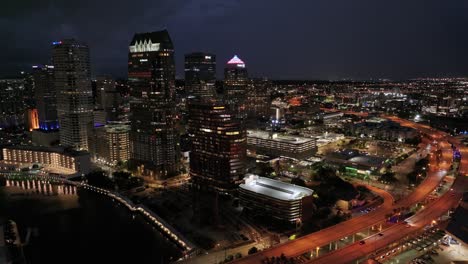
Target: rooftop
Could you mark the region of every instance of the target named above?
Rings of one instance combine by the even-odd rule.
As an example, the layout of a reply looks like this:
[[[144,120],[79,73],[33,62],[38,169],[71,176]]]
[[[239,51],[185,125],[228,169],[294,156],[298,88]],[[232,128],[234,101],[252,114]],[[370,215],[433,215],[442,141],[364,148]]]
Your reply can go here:
[[[303,197],[313,195],[313,190],[303,187],[296,185],[290,184],[268,178],[261,177],[257,175],[251,174],[247,174],[244,179],[245,183],[239,185],[240,188],[273,198],[286,201],[302,199]]]
[[[135,52],[140,51],[156,51],[160,49],[158,48],[165,49],[173,49],[172,41],[169,34],[167,30],[160,31],[143,33],[136,33],[133,38],[130,44],[131,51]],[[136,47],[144,46],[145,49],[138,48]],[[132,48],[135,47],[135,49]]]
[[[230,59],[227,63],[228,64],[246,64],[236,55],[234,55],[234,57]]]
[[[33,151],[50,152],[64,154],[72,156],[82,156],[89,155],[89,152],[84,151],[80,151],[74,150],[70,148],[56,147],[51,147],[24,145],[17,145],[13,146],[11,145],[9,146],[0,146],[0,149],[13,149],[29,151]]]
[[[276,133],[270,134],[269,132],[258,130],[247,130],[247,135],[248,137],[252,137],[264,139],[290,143],[293,144],[302,144],[311,141],[315,140],[311,138],[300,137],[296,137],[285,135],[280,135]]]

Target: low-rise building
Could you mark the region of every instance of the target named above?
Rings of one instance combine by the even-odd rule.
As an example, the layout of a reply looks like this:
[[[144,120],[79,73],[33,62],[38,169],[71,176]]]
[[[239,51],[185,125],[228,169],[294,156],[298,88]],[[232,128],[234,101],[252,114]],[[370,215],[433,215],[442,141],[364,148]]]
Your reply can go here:
[[[70,150],[62,148],[51,148],[32,146],[9,146],[7,147],[3,147],[2,152],[2,167],[9,167],[13,165],[19,168],[26,166],[37,164],[60,174],[73,175],[80,175],[89,173],[91,165],[90,160],[90,156],[88,152]]]
[[[266,216],[293,224],[308,219],[312,214],[312,208],[313,190],[303,187],[267,178],[252,174],[248,174],[244,179],[244,183],[239,185],[239,192],[240,202],[242,206],[253,214]]]
[[[359,176],[364,177],[369,176],[372,172],[379,171],[382,167],[386,159],[381,157],[374,156],[359,152],[358,150],[352,149],[344,149],[344,150],[331,153],[327,155],[324,159],[328,164],[333,165],[337,167],[344,167],[347,175],[354,176]]]
[[[346,132],[351,135],[361,137],[368,137],[378,139],[393,141],[403,142],[414,138],[418,136],[418,132],[412,128],[402,126],[395,122],[388,120],[380,118],[370,118],[363,122],[348,125]]]
[[[317,149],[316,146],[316,138],[309,138],[290,136],[258,130],[247,130],[247,148],[252,152],[257,152],[255,153],[276,157],[283,156],[298,159],[306,159],[314,155]]]

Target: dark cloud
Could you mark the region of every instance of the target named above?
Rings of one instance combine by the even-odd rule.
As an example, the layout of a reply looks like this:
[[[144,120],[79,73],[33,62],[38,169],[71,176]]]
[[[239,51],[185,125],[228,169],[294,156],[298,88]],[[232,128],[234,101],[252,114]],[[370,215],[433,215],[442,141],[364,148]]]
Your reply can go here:
[[[58,0],[7,0],[0,10],[0,30],[2,37],[0,44],[0,75],[29,68],[32,64],[48,62],[51,42],[66,37],[73,37],[88,43],[91,48],[93,70],[95,74],[112,74],[125,78],[128,43],[134,33],[168,28],[175,44],[178,72],[182,74],[183,54],[195,50],[209,51],[217,54],[220,74],[224,62],[235,53],[246,61],[249,71],[258,76],[267,76],[273,78],[395,78],[407,78],[423,76],[464,76],[468,71],[468,35],[466,31],[468,24],[468,1],[402,0],[386,1],[364,0],[355,1],[341,0],[299,1],[259,0],[255,1],[183,0],[82,0],[78,1]]]

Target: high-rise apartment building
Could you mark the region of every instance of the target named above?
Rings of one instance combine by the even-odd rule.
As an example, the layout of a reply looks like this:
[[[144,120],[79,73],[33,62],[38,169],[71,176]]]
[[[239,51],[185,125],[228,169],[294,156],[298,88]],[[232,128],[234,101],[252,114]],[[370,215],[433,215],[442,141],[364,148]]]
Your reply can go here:
[[[165,30],[156,32],[135,34],[129,46],[128,65],[128,81],[133,99],[130,107],[132,112],[130,137],[131,145],[131,166],[136,167],[139,173],[157,178],[175,175],[179,172],[180,157],[179,148],[179,135],[176,127],[177,121],[175,102],[175,73],[174,50],[173,44],[168,32]]]
[[[61,41],[53,42],[52,52],[52,56],[54,68],[55,87],[57,94],[57,111],[60,129],[60,144],[66,147],[70,147],[76,150],[89,150],[88,140],[92,137],[93,119],[93,101],[92,94],[90,64],[89,49],[87,45],[72,39],[67,39]]]
[[[190,172],[194,185],[202,189],[207,189],[216,190],[220,192],[226,192],[234,189],[243,179],[245,172],[246,144],[246,131],[238,120],[231,115],[224,105],[213,101],[198,102],[193,102],[189,103],[189,132],[192,142],[192,149],[190,153]]]
[[[235,117],[245,118],[247,113],[246,112],[246,105],[248,82],[249,84],[248,74],[245,63],[235,55],[232,59],[227,62],[224,72],[224,100],[227,104],[232,112],[237,116]]]
[[[47,131],[51,130],[55,130],[59,128],[57,113],[57,102],[54,75],[54,66],[50,65],[34,65],[32,74],[34,83],[34,97],[36,104],[36,108],[38,113],[39,123],[39,129]]]
[[[216,57],[214,54],[198,52],[187,54],[185,56],[185,89],[187,94],[189,98],[194,97],[200,99],[212,98],[216,96],[215,86],[216,78]]]

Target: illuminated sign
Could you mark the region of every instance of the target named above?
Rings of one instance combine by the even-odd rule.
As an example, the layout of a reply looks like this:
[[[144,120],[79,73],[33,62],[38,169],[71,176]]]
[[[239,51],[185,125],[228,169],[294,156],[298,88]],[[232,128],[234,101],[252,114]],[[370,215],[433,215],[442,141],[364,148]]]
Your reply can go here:
[[[51,43],[54,45],[58,45],[62,44],[62,41],[56,41]]]
[[[140,59],[140,62],[147,62],[149,60],[147,59]]]
[[[211,59],[211,56],[205,56],[205,59]]]
[[[141,52],[146,52],[159,51],[160,49],[160,43],[152,43],[152,41],[150,40],[145,40],[143,41],[136,41],[134,45],[129,46],[130,53]]]

